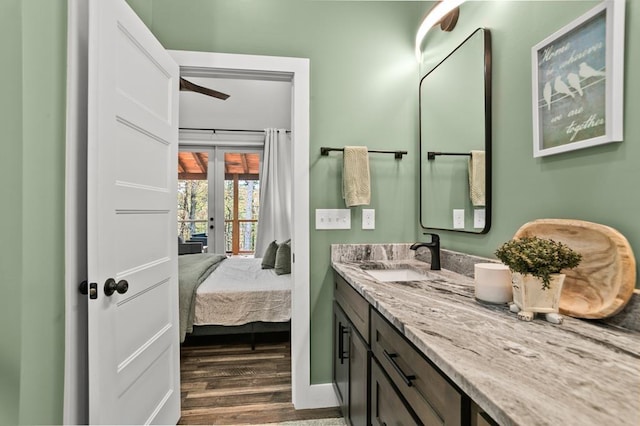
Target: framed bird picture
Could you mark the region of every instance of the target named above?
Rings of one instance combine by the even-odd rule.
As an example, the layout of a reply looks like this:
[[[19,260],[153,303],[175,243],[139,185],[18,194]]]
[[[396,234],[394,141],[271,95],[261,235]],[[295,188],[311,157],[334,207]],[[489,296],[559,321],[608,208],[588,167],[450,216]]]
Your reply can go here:
[[[624,16],[625,0],[606,0],[597,6],[534,46],[532,52],[533,148],[534,157],[540,157],[613,142],[620,142],[623,138],[623,79],[624,57]]]

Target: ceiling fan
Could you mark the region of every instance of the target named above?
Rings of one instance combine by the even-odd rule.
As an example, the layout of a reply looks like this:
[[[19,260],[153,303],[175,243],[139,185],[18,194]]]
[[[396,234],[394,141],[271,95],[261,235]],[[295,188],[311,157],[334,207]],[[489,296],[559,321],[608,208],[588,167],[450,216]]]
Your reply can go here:
[[[180,80],[180,91],[190,91],[200,93],[209,96],[214,97],[218,99],[225,100],[230,97],[230,95],[211,89],[201,86],[195,84],[181,77]]]

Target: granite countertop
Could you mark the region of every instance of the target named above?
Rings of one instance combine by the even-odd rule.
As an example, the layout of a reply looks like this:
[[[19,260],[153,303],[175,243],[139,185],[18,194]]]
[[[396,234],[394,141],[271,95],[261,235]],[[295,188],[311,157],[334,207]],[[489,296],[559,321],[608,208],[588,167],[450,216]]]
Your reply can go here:
[[[430,271],[428,264],[415,258],[407,243],[390,245],[332,245],[332,267],[357,291],[435,364],[463,391],[501,425],[640,425],[640,332],[597,322],[565,317],[562,324],[554,325],[538,317],[531,322],[521,321],[503,305],[483,304],[474,299],[473,278],[448,270]],[[379,282],[366,273],[365,269],[394,269],[406,267],[425,273],[425,280],[402,282]]]

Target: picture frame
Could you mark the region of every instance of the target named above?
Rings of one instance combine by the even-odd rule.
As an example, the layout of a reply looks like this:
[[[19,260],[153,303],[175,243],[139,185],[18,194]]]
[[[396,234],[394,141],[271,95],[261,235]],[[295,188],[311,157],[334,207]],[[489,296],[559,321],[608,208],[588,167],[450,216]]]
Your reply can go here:
[[[623,140],[623,81],[624,59],[624,0],[606,0],[532,47],[532,102],[533,124],[533,157],[541,157]]]

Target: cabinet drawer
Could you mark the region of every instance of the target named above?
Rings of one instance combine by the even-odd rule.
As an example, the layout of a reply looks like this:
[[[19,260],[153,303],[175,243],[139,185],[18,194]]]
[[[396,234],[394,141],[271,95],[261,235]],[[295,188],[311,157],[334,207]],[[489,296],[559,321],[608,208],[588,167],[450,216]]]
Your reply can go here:
[[[371,424],[375,426],[389,426],[394,425],[409,426],[419,424],[405,405],[381,370],[377,363],[374,359],[371,364]]]
[[[334,297],[354,326],[368,344],[369,342],[369,303],[337,273],[335,273],[335,280]]]
[[[371,316],[371,342],[372,352],[392,381],[423,423],[427,425],[461,425],[461,418],[462,396],[409,342],[376,311],[372,309]]]

